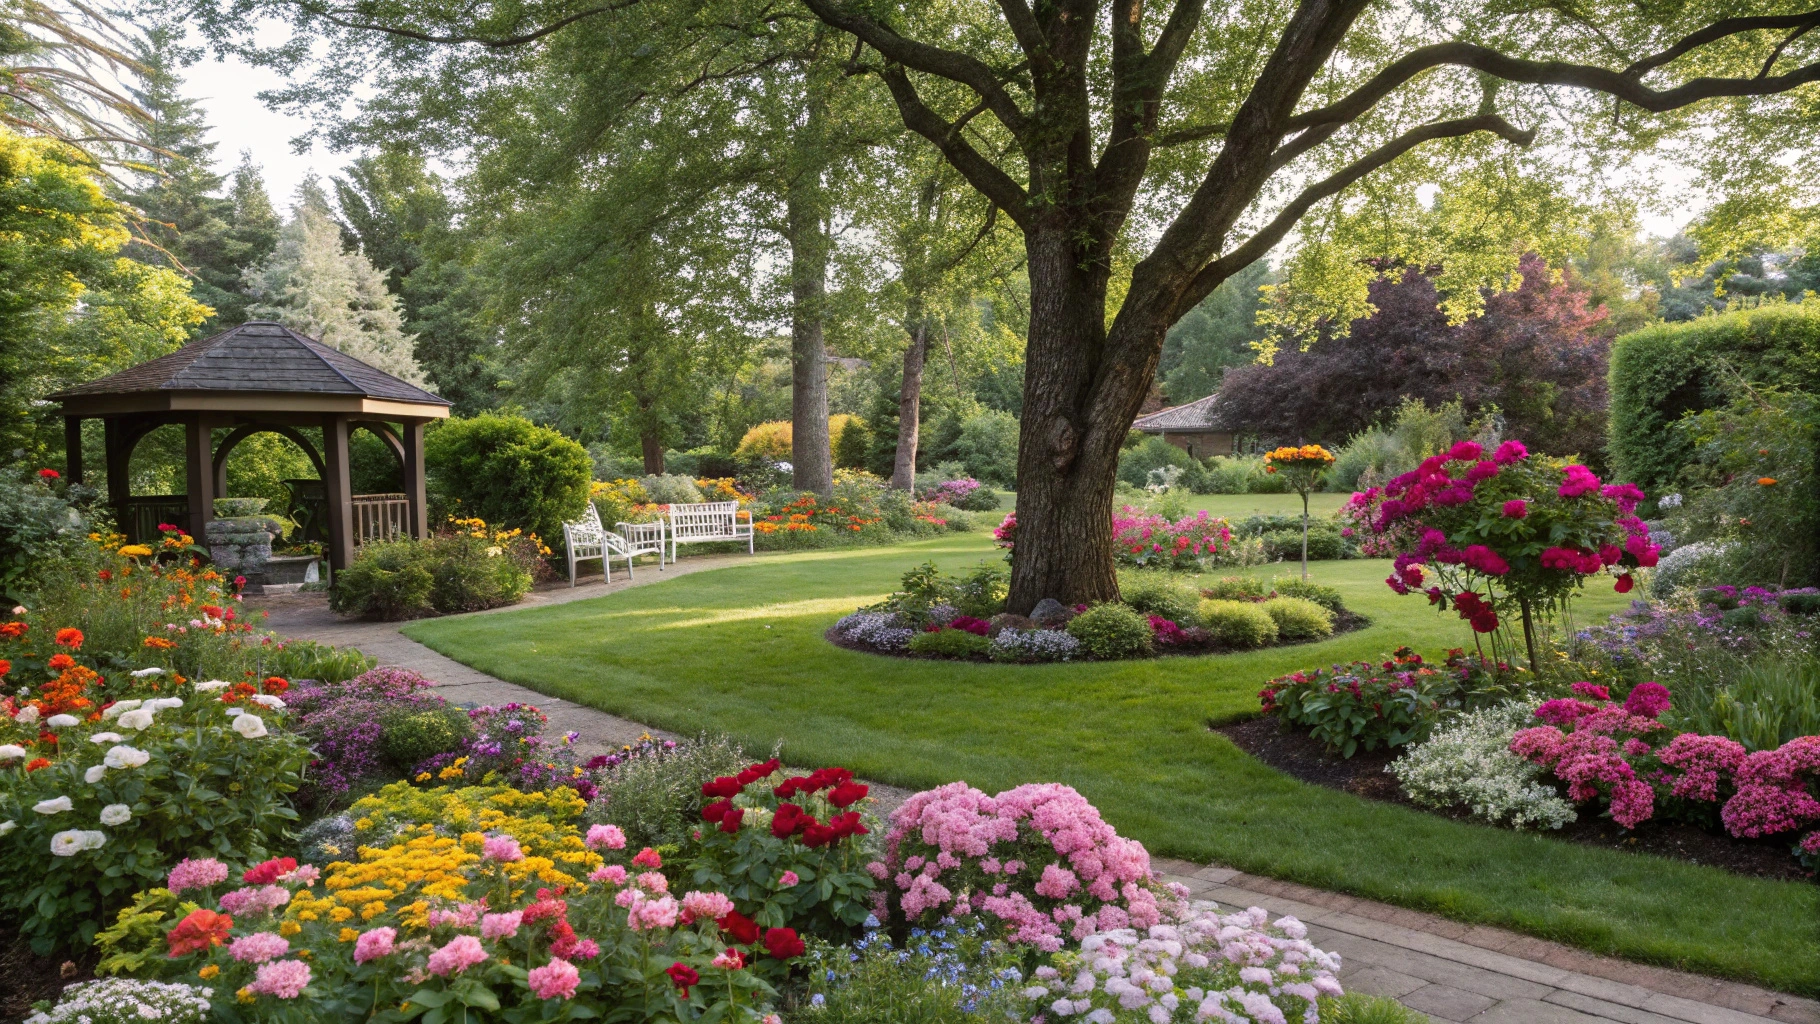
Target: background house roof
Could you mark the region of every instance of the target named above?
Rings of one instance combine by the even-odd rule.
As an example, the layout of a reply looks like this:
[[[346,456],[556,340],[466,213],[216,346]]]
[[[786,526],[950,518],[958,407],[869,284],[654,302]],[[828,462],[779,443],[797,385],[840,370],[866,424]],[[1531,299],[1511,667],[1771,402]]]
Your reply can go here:
[[[450,402],[273,321],[252,321],[189,344],[172,353],[48,396],[52,399],[91,397],[178,391],[251,392],[348,396],[449,407]]]
[[[1139,417],[1133,424],[1133,429],[1146,432],[1179,431],[1217,431],[1222,429],[1214,418],[1217,393],[1189,403],[1168,408],[1146,416]]]

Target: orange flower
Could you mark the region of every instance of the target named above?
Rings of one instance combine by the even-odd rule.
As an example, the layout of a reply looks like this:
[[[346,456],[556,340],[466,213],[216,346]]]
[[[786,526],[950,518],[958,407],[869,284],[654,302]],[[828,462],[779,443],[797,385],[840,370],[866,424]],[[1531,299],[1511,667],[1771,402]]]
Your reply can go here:
[[[262,686],[264,693],[275,696],[280,696],[288,690],[289,684],[286,679],[276,676],[272,676],[265,679]]]
[[[68,647],[73,650],[79,650],[84,642],[84,634],[78,629],[71,627],[67,627],[57,631],[54,642],[58,645]]]
[[[72,667],[77,663],[67,654],[59,653],[54,655],[49,659],[48,668],[54,671],[62,671]]]
[[[29,629],[28,624],[22,621],[12,621],[0,624],[0,638],[15,639],[23,636]]]
[[[40,757],[32,760],[26,764],[25,769],[28,772],[33,772],[50,766],[52,762],[46,758]]]
[[[0,659],[0,676],[4,676],[10,672],[11,668],[11,664],[9,660],[4,659]]]
[[[1766,476],[1758,479],[1758,484],[1762,486],[1773,486],[1778,482],[1775,478]]]
[[[150,649],[166,650],[175,648],[177,645],[175,642],[164,637],[156,636],[147,636],[143,641],[143,646]]]
[[[231,916],[203,909],[193,911],[175,926],[167,936],[170,957],[175,958],[221,944],[230,934],[233,924]]]

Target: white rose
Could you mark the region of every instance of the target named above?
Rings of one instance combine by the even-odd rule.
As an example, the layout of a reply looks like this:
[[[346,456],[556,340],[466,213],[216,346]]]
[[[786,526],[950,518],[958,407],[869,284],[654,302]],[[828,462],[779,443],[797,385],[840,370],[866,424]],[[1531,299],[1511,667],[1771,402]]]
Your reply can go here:
[[[15,721],[23,725],[29,725],[38,721],[39,713],[36,706],[28,705],[13,715]]]
[[[285,703],[279,696],[263,694],[257,694],[248,698],[252,701],[266,707],[276,710],[281,710],[286,707]]]
[[[121,734],[112,732],[101,732],[90,735],[89,740],[90,742],[98,745],[123,742],[124,738]]]
[[[139,708],[144,702],[140,700],[122,700],[114,703],[102,712],[102,719],[110,721],[129,711]]]
[[[111,747],[104,758],[104,762],[107,767],[116,769],[127,768],[135,768],[146,764],[149,760],[149,754],[145,751],[125,745]]]
[[[4,836],[17,828],[17,823],[13,820],[9,819],[0,823],[0,836]]]
[[[26,749],[21,746],[13,744],[0,745],[0,761],[23,758],[27,755]]]
[[[74,808],[71,798],[67,796],[61,796],[56,798],[40,801],[34,805],[33,810],[38,813],[45,815],[52,815],[70,811]]]
[[[49,728],[67,728],[79,725],[80,721],[77,717],[66,714],[58,714],[50,717],[45,723]]]
[[[146,710],[156,711],[165,709],[178,708],[182,707],[184,703],[181,698],[172,697],[158,698],[146,702],[143,706]]]
[[[118,720],[118,724],[123,728],[134,730],[143,730],[148,728],[154,723],[154,713],[151,709],[140,708],[122,714]]]
[[[221,680],[210,680],[194,683],[194,689],[200,692],[212,692],[224,689],[230,685],[229,681]]]
[[[150,667],[132,671],[131,677],[142,679],[157,675],[163,674],[165,670],[158,667]]]
[[[86,849],[86,841],[82,832],[77,830],[68,830],[54,834],[50,843],[50,850],[55,856],[66,857],[72,856]]]
[[[123,804],[112,804],[103,808],[99,816],[100,823],[107,826],[117,826],[132,820],[132,814],[129,805]]]
[[[85,849],[97,849],[105,845],[107,838],[105,833],[94,830],[85,830],[80,833],[83,840]]]
[[[106,765],[95,765],[87,770],[85,774],[85,781],[90,785],[98,784],[105,776],[108,769]]]
[[[233,722],[232,728],[243,737],[250,739],[262,738],[269,734],[261,718],[249,713],[236,717]]]

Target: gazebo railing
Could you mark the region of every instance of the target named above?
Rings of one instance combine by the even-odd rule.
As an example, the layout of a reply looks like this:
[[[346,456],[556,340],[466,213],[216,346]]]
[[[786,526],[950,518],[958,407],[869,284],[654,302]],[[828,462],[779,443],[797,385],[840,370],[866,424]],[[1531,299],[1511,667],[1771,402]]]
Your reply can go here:
[[[387,541],[409,536],[410,503],[406,494],[399,493],[353,495],[351,501],[354,523],[354,540],[356,545],[377,541]]]
[[[163,522],[178,525],[188,530],[189,504],[186,495],[129,496],[120,508],[119,525],[131,543],[154,543],[162,537],[157,527]]]

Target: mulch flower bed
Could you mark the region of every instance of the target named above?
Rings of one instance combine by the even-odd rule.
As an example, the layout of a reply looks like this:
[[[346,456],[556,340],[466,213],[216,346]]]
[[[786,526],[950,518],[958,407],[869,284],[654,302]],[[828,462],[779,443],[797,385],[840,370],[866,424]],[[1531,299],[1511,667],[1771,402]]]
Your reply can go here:
[[[1343,611],[1333,616],[1333,634],[1303,640],[1281,641],[1261,647],[1235,647],[1213,643],[1197,646],[1173,646],[1162,643],[1154,644],[1150,653],[1133,658],[1115,660],[1145,660],[1164,657],[1193,657],[1241,653],[1265,649],[1296,646],[1324,642],[1371,624],[1370,618]],[[948,661],[968,661],[977,663],[1018,664],[1046,664],[1055,662],[1004,662],[982,655],[963,657],[912,651],[907,649],[886,649],[856,640],[842,632],[837,623],[824,631],[824,638],[831,644],[842,649],[880,656],[913,660]],[[1074,661],[1101,660],[1082,657],[1067,659]]]
[[[1789,857],[1786,840],[1736,840],[1682,823],[1651,819],[1628,831],[1605,816],[1583,809],[1577,821],[1542,834],[1576,843],[1647,854],[1716,867],[1739,874],[1777,880],[1812,881],[1817,877]],[[1436,812],[1412,803],[1386,768],[1401,752],[1388,750],[1361,751],[1350,759],[1334,756],[1304,730],[1283,730],[1272,716],[1263,716],[1211,728],[1260,761],[1299,780],[1371,799],[1409,806],[1457,820],[1470,820],[1470,810],[1462,805]]]
[[[56,1001],[64,987],[93,977],[93,965],[100,955],[92,951],[84,954],[78,962],[62,957],[40,957],[32,952],[28,943],[12,929],[0,929],[0,1022],[20,1022],[33,1012],[32,1003],[42,1000]]]

